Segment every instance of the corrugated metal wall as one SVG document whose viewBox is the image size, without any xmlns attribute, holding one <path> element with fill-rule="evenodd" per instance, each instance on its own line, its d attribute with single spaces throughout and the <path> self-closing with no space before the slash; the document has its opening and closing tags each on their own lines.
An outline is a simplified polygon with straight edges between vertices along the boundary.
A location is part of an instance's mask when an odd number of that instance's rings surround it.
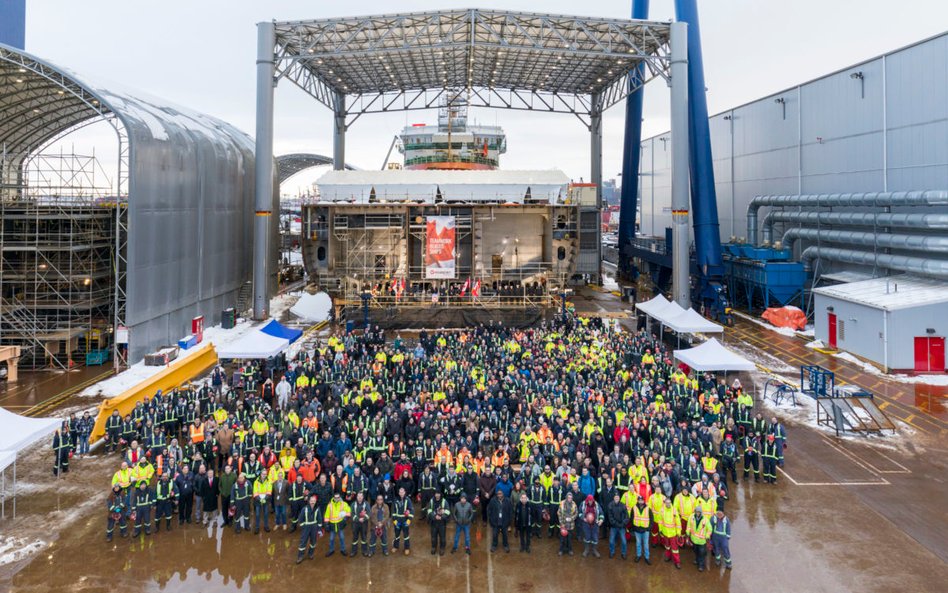
<svg viewBox="0 0 948 593">
<path fill-rule="evenodd" d="M 722 241 L 746 235 L 746 207 L 755 195 L 810 193 L 948 189 L 948 33 L 713 116 L 710 123 Z M 670 197 L 670 133 L 661 134 L 642 142 L 640 229 L 641 234 L 663 236 L 665 227 L 671 226 Z M 851 77 L 861 71 L 862 79 Z"/>
<path fill-rule="evenodd" d="M 174 125 L 173 119 L 162 122 L 167 139 L 155 139 L 150 130 L 133 120 L 129 122 L 132 170 L 130 174 L 128 229 L 127 324 L 130 330 L 130 360 L 135 361 L 159 345 L 174 343 L 189 332 L 191 318 L 204 314 L 207 327 L 219 323 L 221 310 L 235 305 L 239 287 L 249 279 L 252 261 L 253 147 L 248 135 L 221 123 L 214 137 L 185 125 Z"/>
</svg>

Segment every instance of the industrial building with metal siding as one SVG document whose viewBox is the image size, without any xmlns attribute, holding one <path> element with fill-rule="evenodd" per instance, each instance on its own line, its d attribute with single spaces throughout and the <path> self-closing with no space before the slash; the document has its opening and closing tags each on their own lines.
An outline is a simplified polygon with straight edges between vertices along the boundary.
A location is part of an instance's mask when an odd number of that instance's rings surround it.
<svg viewBox="0 0 948 593">
<path fill-rule="evenodd" d="M 941 372 L 945 370 L 945 337 L 948 333 L 948 294 L 942 281 L 906 275 L 871 279 L 814 289 L 814 321 L 816 338 L 831 348 L 837 348 L 851 352 L 877 363 L 886 370 L 908 370 L 922 372 Z"/>
<path fill-rule="evenodd" d="M 790 303 L 805 308 L 815 323 L 818 338 L 830 343 L 830 319 L 839 323 L 833 346 L 854 352 L 888 369 L 945 370 L 944 357 L 937 354 L 948 329 L 931 319 L 948 319 L 948 301 L 916 296 L 948 290 L 948 74 L 948 32 L 709 117 L 718 214 L 724 248 L 725 278 L 732 303 L 751 310 Z M 641 142 L 638 231 L 633 253 L 661 282 L 667 278 L 656 273 L 667 269 L 666 229 L 672 226 L 671 195 L 671 133 L 663 133 Z M 861 295 L 879 292 L 871 278 L 892 277 L 902 289 L 874 300 Z M 925 345 L 926 356 L 915 356 L 917 344 Z M 921 278 L 895 276 L 906 272 Z M 934 359 L 927 353 L 934 342 Z"/>
<path fill-rule="evenodd" d="M 737 237 L 753 242 L 755 238 L 746 236 L 746 213 L 751 200 L 757 196 L 776 195 L 948 190 L 948 32 L 710 117 L 715 184 L 722 239 Z M 671 137 L 667 132 L 641 142 L 640 236 L 664 236 L 664 228 L 671 226 Z M 908 212 L 948 212 L 945 207 Z M 797 254 L 811 242 L 805 239 L 797 248 Z M 883 213 L 884 209 L 872 208 L 861 211 Z M 793 224 L 779 224 L 780 232 Z M 839 268 L 827 261 L 823 267 Z M 904 210 L 893 206 L 892 213 Z"/>
</svg>

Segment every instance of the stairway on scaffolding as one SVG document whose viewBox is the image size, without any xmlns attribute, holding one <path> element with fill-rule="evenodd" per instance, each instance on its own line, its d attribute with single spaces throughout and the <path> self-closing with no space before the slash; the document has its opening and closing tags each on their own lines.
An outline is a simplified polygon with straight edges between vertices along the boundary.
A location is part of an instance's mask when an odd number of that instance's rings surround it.
<svg viewBox="0 0 948 593">
<path fill-rule="evenodd" d="M 16 345 L 21 346 L 21 362 L 22 366 L 41 367 L 51 361 L 55 367 L 66 369 L 68 364 L 55 356 L 46 356 L 47 352 L 44 344 L 38 337 L 42 330 L 41 323 L 32 310 L 23 304 L 13 299 L 0 298 L 0 343 L 7 345 Z"/>
<path fill-rule="evenodd" d="M 877 404 L 872 393 L 851 385 L 836 386 L 835 373 L 817 365 L 801 366 L 801 392 L 815 399 L 817 406 L 817 423 L 835 429 L 837 435 L 846 431 L 865 434 L 872 433 L 880 434 L 885 430 L 896 431 L 896 425 Z"/>
</svg>

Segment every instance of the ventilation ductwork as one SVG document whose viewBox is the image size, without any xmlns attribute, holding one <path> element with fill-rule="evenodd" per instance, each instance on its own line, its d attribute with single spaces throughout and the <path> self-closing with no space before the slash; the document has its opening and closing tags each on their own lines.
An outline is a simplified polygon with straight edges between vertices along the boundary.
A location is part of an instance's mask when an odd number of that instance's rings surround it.
<svg viewBox="0 0 948 593">
<path fill-rule="evenodd" d="M 862 231 L 834 230 L 828 230 L 808 228 L 794 228 L 788 230 L 783 236 L 782 243 L 792 250 L 795 242 L 799 239 L 860 246 L 875 248 L 880 248 L 938 253 L 948 253 L 948 235 L 914 235 L 877 233 Z"/>
<path fill-rule="evenodd" d="M 941 206 L 948 205 L 948 190 L 931 190 L 927 191 L 895 192 L 851 193 L 802 195 L 781 195 L 757 196 L 750 203 L 747 210 L 747 239 L 753 244 L 757 245 L 758 215 L 759 209 L 764 206 L 799 207 L 817 208 L 822 207 L 879 207 L 902 206 Z"/>
<path fill-rule="evenodd" d="M 890 254 L 883 254 L 818 246 L 811 246 L 804 250 L 802 258 L 806 270 L 810 271 L 812 259 L 822 259 L 870 267 L 880 267 L 901 272 L 905 272 L 940 278 L 948 278 L 948 260 L 935 260 L 924 258 Z"/>
<path fill-rule="evenodd" d="M 773 235 L 773 225 L 778 222 L 793 223 L 814 226 L 856 226 L 886 228 L 912 228 L 942 230 L 948 229 L 948 214 L 883 213 L 821 212 L 771 212 L 764 219 L 762 238 L 764 243 L 771 243 Z"/>
</svg>

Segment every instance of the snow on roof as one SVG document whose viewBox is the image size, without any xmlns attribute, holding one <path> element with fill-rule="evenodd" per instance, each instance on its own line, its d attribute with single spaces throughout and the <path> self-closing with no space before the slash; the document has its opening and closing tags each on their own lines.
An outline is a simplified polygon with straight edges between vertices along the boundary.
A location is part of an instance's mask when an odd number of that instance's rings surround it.
<svg viewBox="0 0 948 593">
<path fill-rule="evenodd" d="M 877 278 L 814 289 L 813 293 L 886 310 L 892 310 L 948 302 L 948 282 L 916 276 L 900 275 L 886 278 Z"/>
<path fill-rule="evenodd" d="M 569 178 L 562 171 L 553 169 L 549 170 L 402 170 L 367 170 L 357 171 L 335 170 L 327 172 L 316 181 L 319 186 L 338 184 L 351 185 L 355 184 L 378 185 L 395 184 L 399 185 L 430 184 L 534 184 L 569 185 Z"/>
<path fill-rule="evenodd" d="M 532 200 L 546 200 L 552 203 L 560 203 L 565 196 L 569 178 L 560 170 L 398 170 L 356 171 L 334 170 L 326 173 L 317 180 L 321 201 L 327 202 L 342 201 L 361 203 L 369 203 L 375 200 L 388 201 L 418 200 L 433 204 L 439 196 L 444 201 L 465 202 L 504 202 L 524 203 L 528 197 Z"/>
</svg>

